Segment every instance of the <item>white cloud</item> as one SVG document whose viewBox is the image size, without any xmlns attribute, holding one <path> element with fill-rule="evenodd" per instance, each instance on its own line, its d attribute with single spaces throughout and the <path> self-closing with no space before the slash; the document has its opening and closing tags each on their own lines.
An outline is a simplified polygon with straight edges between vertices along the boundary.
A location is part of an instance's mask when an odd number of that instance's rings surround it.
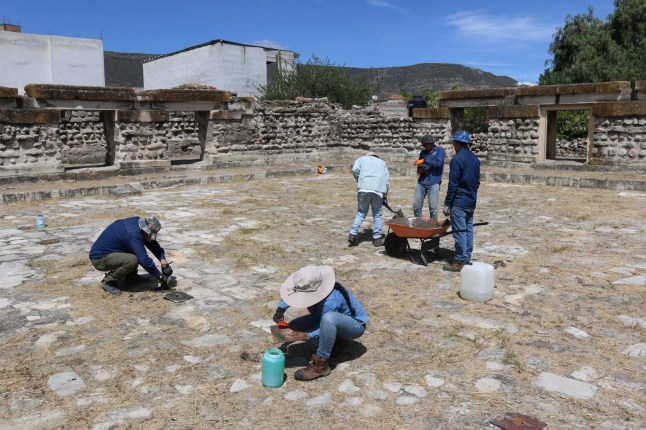
<svg viewBox="0 0 646 430">
<path fill-rule="evenodd" d="M 387 1 L 383 0 L 366 0 L 366 3 L 371 6 L 391 9 L 400 13 L 404 13 L 405 11 L 401 8 L 394 5 Z"/>
<path fill-rule="evenodd" d="M 457 28 L 461 34 L 470 37 L 477 38 L 477 40 L 514 43 L 515 44 L 526 42 L 550 41 L 557 26 L 538 22 L 534 17 L 522 16 L 513 17 L 507 16 L 494 16 L 481 14 L 470 12 L 459 12 L 448 17 L 448 24 Z"/>
<path fill-rule="evenodd" d="M 250 42 L 249 44 L 252 45 L 260 46 L 270 48 L 280 49 L 285 50 L 289 50 L 289 47 L 281 44 L 278 42 L 270 40 L 264 39 L 263 40 L 259 40 Z"/>
</svg>

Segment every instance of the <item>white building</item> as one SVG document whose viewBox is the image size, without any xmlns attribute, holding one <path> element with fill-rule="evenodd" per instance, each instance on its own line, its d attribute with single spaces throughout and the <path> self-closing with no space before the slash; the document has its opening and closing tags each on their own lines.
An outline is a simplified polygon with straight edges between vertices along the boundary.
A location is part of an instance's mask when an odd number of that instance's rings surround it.
<svg viewBox="0 0 646 430">
<path fill-rule="evenodd" d="M 20 94 L 24 93 L 24 87 L 28 84 L 55 84 L 89 86 L 105 86 L 105 80 L 103 42 L 100 40 L 29 34 L 13 31 L 0 31 L 0 86 L 19 89 Z"/>
<path fill-rule="evenodd" d="M 299 57 L 295 52 L 242 44 L 221 40 L 214 40 L 209 42 L 173 53 L 158 57 L 143 64 L 144 82 L 144 89 L 160 89 L 171 88 L 183 85 L 202 85 L 211 86 L 221 90 L 236 92 L 240 96 L 252 96 L 257 94 L 258 87 L 267 84 L 267 65 L 276 63 L 280 59 L 283 69 L 292 69 L 294 59 Z"/>
</svg>

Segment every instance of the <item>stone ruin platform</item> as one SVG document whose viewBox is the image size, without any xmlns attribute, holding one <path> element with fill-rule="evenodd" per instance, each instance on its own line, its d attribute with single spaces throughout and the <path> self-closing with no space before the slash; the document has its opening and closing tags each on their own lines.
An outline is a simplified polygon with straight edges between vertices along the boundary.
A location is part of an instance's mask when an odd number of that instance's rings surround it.
<svg viewBox="0 0 646 430">
<path fill-rule="evenodd" d="M 485 304 L 463 301 L 458 295 L 460 276 L 441 269 L 452 254 L 453 242 L 449 236 L 440 241 L 440 258 L 423 267 L 414 254 L 397 259 L 372 246 L 367 222 L 358 247 L 347 247 L 347 233 L 356 210 L 356 184 L 344 163 L 320 176 L 310 167 L 199 169 L 142 173 L 136 176 L 70 177 L 48 182 L 3 183 L 3 212 L 0 218 L 0 378 L 0 429 L 125 428 L 261 428 L 287 425 L 294 428 L 326 428 L 496 429 L 490 422 L 512 411 L 533 417 L 556 429 L 642 429 L 646 424 L 645 307 L 646 270 L 643 175 L 638 172 L 591 172 L 486 166 L 475 217 L 490 224 L 476 230 L 474 260 L 495 264 L 495 296 Z M 336 357 L 330 376 L 306 383 L 295 381 L 293 371 L 306 363 L 312 345 L 294 344 L 287 351 L 286 383 L 278 390 L 262 387 L 260 356 L 274 344 L 269 331 L 280 285 L 291 272 L 308 263 L 333 265 L 338 279 L 352 290 L 371 316 L 366 334 Z M 177 288 L 195 298 L 176 305 L 150 289 L 138 288 L 113 298 L 98 287 L 103 274 L 93 270 L 86 253 L 97 236 L 113 219 L 155 213 L 163 224 L 159 239 L 175 269 Z M 410 215 L 415 179 L 408 166 L 394 164 L 389 201 Z M 36 229 L 35 216 L 44 215 L 47 228 Z M 129 186 L 135 193 L 109 193 Z"/>
</svg>

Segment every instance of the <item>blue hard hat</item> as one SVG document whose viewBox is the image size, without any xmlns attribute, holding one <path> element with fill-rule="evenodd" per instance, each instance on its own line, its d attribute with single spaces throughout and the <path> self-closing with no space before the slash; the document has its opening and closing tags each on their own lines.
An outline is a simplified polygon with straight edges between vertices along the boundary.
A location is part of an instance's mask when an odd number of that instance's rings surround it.
<svg viewBox="0 0 646 430">
<path fill-rule="evenodd" d="M 469 133 L 466 131 L 459 130 L 461 131 L 456 131 L 453 138 L 453 141 L 456 142 L 462 143 L 467 145 L 471 145 L 472 142 L 470 140 Z"/>
</svg>

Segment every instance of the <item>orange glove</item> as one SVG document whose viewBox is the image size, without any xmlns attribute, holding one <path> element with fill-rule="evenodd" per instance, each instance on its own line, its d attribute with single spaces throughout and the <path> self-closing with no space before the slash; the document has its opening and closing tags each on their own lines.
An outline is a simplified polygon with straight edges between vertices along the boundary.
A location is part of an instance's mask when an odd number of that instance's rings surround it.
<svg viewBox="0 0 646 430">
<path fill-rule="evenodd" d="M 415 165 L 419 165 L 424 163 L 424 159 L 418 159 L 415 163 Z"/>
</svg>

